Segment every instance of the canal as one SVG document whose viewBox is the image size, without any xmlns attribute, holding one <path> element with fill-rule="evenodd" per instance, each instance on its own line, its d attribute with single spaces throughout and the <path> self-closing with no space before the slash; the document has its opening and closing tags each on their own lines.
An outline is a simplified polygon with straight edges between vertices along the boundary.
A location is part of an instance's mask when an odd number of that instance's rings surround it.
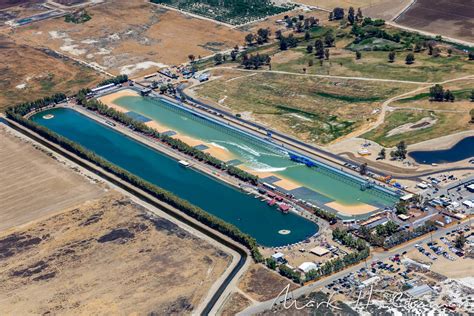
<svg viewBox="0 0 474 316">
<path fill-rule="evenodd" d="M 348 177 L 324 168 L 309 168 L 304 165 L 290 160 L 286 150 L 269 145 L 226 127 L 215 124 L 171 105 L 166 101 L 154 98 L 145 98 L 138 96 L 125 96 L 113 101 L 119 106 L 130 111 L 137 113 L 157 122 L 181 134 L 221 147 L 233 155 L 240 165 L 262 173 L 261 179 L 268 175 L 268 183 L 279 179 L 287 179 L 295 183 L 300 187 L 287 191 L 297 197 L 321 206 L 329 205 L 333 202 L 354 208 L 370 205 L 376 208 L 391 206 L 398 200 L 397 196 L 383 193 L 376 189 L 361 190 L 359 182 L 354 181 Z"/>
<path fill-rule="evenodd" d="M 236 226 L 242 231 L 252 236 L 262 245 L 275 247 L 299 242 L 315 234 L 318 230 L 318 226 L 312 222 L 294 214 L 284 214 L 271 207 L 250 195 L 245 194 L 230 186 L 192 169 L 182 167 L 173 159 L 145 145 L 126 136 L 71 109 L 55 108 L 34 115 L 30 119 L 73 141 L 94 152 L 98 155 L 140 177 L 160 187 L 167 190 L 212 214 Z M 280 234 L 285 230 L 289 230 L 290 234 Z M 44 117 L 49 114 L 55 117 L 48 119 Z"/>
</svg>

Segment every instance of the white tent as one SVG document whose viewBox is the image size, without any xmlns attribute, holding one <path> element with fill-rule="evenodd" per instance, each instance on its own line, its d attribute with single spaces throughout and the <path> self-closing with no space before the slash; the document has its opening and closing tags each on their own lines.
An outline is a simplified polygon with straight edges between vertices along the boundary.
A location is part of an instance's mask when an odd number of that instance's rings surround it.
<svg viewBox="0 0 474 316">
<path fill-rule="evenodd" d="M 298 268 L 305 273 L 306 273 L 312 270 L 317 270 L 318 268 L 316 264 L 312 262 L 303 262 Z"/>
</svg>

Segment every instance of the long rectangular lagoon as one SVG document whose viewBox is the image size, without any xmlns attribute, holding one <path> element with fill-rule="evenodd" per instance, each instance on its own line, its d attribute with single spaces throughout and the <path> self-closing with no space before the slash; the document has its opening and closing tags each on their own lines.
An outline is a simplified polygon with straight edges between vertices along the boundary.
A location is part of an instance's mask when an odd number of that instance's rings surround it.
<svg viewBox="0 0 474 316">
<path fill-rule="evenodd" d="M 299 242 L 315 234 L 318 230 L 318 226 L 312 222 L 292 213 L 284 214 L 262 202 L 200 172 L 178 165 L 177 161 L 155 150 L 71 109 L 55 108 L 34 115 L 30 119 L 79 144 L 111 162 L 144 179 L 162 188 L 167 190 L 212 214 L 236 226 L 242 231 L 254 237 L 258 243 L 267 246 L 280 246 Z M 49 114 L 54 115 L 50 120 L 43 117 Z M 289 234 L 279 233 L 288 229 Z"/>
<path fill-rule="evenodd" d="M 361 191 L 361 182 L 348 175 L 337 172 L 324 167 L 318 168 L 309 168 L 302 164 L 290 160 L 288 153 L 284 148 L 279 148 L 275 145 L 265 143 L 243 133 L 215 123 L 179 108 L 168 101 L 155 98 L 145 98 L 138 96 L 125 96 L 117 99 L 113 102 L 132 113 L 136 113 L 155 121 L 181 134 L 186 135 L 223 148 L 234 155 L 241 165 L 259 172 L 270 173 L 275 175 L 262 180 L 271 183 L 276 183 L 283 178 L 291 180 L 302 186 L 291 190 L 281 190 L 293 194 L 299 198 L 325 206 L 328 210 L 333 201 L 343 206 L 358 207 L 371 206 L 376 209 L 392 206 L 399 198 L 394 194 L 389 194 L 378 188 L 369 188 Z"/>
</svg>

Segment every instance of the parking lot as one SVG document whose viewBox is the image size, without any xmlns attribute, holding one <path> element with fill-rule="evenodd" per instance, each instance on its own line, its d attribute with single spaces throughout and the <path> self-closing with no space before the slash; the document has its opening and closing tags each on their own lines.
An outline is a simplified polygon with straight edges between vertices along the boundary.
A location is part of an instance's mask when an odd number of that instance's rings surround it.
<svg viewBox="0 0 474 316">
<path fill-rule="evenodd" d="M 474 183 L 474 177 L 470 177 L 466 179 L 460 180 L 451 175 L 444 175 L 436 177 L 428 177 L 427 180 L 431 182 L 427 184 L 430 186 L 425 190 L 423 194 L 427 199 L 431 200 L 430 205 L 434 207 L 437 206 L 441 206 L 445 207 L 449 210 L 456 211 L 465 214 L 473 214 L 474 208 L 466 205 L 466 201 L 472 201 L 474 204 L 474 192 L 470 192 L 467 188 L 468 185 Z M 444 186 L 441 185 L 446 182 L 450 180 L 450 183 Z"/>
<path fill-rule="evenodd" d="M 433 300 L 442 302 L 445 298 L 441 294 L 447 291 L 440 282 L 446 282 L 450 284 L 449 278 L 460 278 L 470 275 L 467 270 L 474 269 L 473 259 L 468 257 L 468 253 L 474 246 L 474 230 L 466 224 L 449 230 L 443 237 L 415 245 L 414 249 L 395 254 L 384 261 L 368 261 L 365 267 L 338 279 L 325 286 L 323 292 L 329 295 L 335 295 L 335 298 L 350 301 L 356 301 L 359 294 L 373 287 L 374 291 L 391 291 L 408 293 L 407 290 L 427 285 L 434 290 L 431 293 Z M 463 249 L 456 248 L 455 240 L 461 233 L 467 238 Z"/>
</svg>

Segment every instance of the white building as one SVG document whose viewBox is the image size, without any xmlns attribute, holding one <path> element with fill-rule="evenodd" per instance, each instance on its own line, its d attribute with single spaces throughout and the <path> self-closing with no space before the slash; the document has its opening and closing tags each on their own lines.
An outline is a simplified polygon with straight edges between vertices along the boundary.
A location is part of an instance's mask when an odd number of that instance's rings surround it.
<svg viewBox="0 0 474 316">
<path fill-rule="evenodd" d="M 428 187 L 428 185 L 424 182 L 420 182 L 422 183 L 418 183 L 417 186 L 417 187 L 423 189 L 427 189 Z"/>
<path fill-rule="evenodd" d="M 375 276 L 361 282 L 362 284 L 358 287 L 360 288 L 364 288 L 373 284 L 377 282 L 381 279 L 379 276 Z"/>
<path fill-rule="evenodd" d="M 469 208 L 474 208 L 474 202 L 470 200 L 466 200 L 462 202 L 463 205 Z"/>
<path fill-rule="evenodd" d="M 318 267 L 315 263 L 311 262 L 304 262 L 298 267 L 302 272 L 306 273 L 312 270 L 317 270 L 318 268 Z"/>
<path fill-rule="evenodd" d="M 273 254 L 272 257 L 276 262 L 283 262 L 284 260 L 284 254 L 280 252 Z"/>
</svg>

